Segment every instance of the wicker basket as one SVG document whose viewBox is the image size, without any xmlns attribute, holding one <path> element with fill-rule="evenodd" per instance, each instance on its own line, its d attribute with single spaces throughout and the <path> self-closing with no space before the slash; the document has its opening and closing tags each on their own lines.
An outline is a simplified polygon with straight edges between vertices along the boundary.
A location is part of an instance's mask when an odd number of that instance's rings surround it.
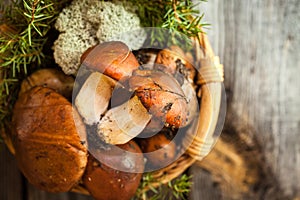
<svg viewBox="0 0 300 200">
<path fill-rule="evenodd" d="M 200 111 L 198 119 L 197 133 L 187 133 L 188 139 L 184 141 L 188 147 L 186 152 L 177 160 L 168 166 L 159 170 L 152 172 L 152 177 L 156 182 L 151 183 L 151 187 L 157 187 L 172 180 L 181 174 L 194 163 L 203 159 L 210 151 L 213 147 L 218 137 L 215 133 L 216 126 L 218 121 L 221 103 L 222 91 L 222 83 L 224 79 L 223 67 L 220 63 L 219 58 L 215 56 L 208 39 L 204 33 L 200 33 L 199 36 L 200 40 L 195 38 L 193 40 L 195 45 L 197 65 L 200 66 L 196 85 L 200 85 L 201 97 L 200 99 L 201 103 Z M 89 194 L 89 192 L 85 189 L 83 185 L 79 184 L 71 191 L 83 194 Z M 149 189 L 150 188 L 145 188 L 145 190 Z"/>
<path fill-rule="evenodd" d="M 188 147 L 186 152 L 172 164 L 160 170 L 152 172 L 152 175 L 156 181 L 150 186 L 156 187 L 161 184 L 166 183 L 182 174 L 183 172 L 195 162 L 200 160 L 210 152 L 217 138 L 214 134 L 216 127 L 220 111 L 223 75 L 223 67 L 219 62 L 219 58 L 215 56 L 206 35 L 203 33 L 199 33 L 199 39 L 193 39 L 195 46 L 197 66 L 200 66 L 196 85 L 200 85 L 201 97 L 200 99 L 201 103 L 200 111 L 197 126 L 197 133 L 187 133 L 188 139 L 184 141 Z M 12 145 L 11 139 L 9 134 L 3 134 L 2 136 L 9 150 L 14 154 L 14 149 Z M 71 191 L 89 195 L 89 192 L 80 183 Z M 4 131 L 0 131 L 0 132 L 4 133 Z"/>
</svg>

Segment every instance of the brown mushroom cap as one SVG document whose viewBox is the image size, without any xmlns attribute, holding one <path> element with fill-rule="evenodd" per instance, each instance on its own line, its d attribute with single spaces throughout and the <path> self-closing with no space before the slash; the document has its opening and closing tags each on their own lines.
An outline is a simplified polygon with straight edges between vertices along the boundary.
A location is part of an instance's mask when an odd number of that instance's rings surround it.
<svg viewBox="0 0 300 200">
<path fill-rule="evenodd" d="M 127 200 L 131 199 L 134 195 L 139 185 L 142 175 L 141 173 L 132 173 L 115 170 L 100 162 L 92 156 L 90 154 L 88 161 L 87 169 L 83 178 L 83 182 L 87 189 L 96 200 Z M 144 162 L 141 150 L 135 142 L 129 141 L 128 143 L 121 145 L 117 146 L 123 149 L 134 153 L 138 153 L 142 156 L 136 157 L 131 157 L 130 154 L 124 155 L 129 157 L 123 159 L 119 159 L 119 157 L 114 157 L 107 153 L 103 150 L 98 156 L 105 157 L 104 160 L 107 159 L 114 162 L 116 165 L 120 165 L 127 169 L 129 166 L 134 168 L 138 171 L 143 171 L 144 167 Z M 131 161 L 131 164 L 121 161 L 124 160 Z"/>
<path fill-rule="evenodd" d="M 98 45 L 87 50 L 82 56 L 81 61 L 82 59 L 82 64 L 86 66 L 87 68 L 95 70 L 100 72 L 116 80 L 119 80 L 125 77 L 131 76 L 133 70 L 137 69 L 139 67 L 139 63 L 127 45 L 121 42 L 115 41 L 110 42 L 105 42 Z"/>
<path fill-rule="evenodd" d="M 156 63 L 162 65 L 155 65 L 154 68 L 159 68 L 157 69 L 163 70 L 172 74 L 176 76 L 177 72 L 178 73 L 182 74 L 185 78 L 192 82 L 196 74 L 196 72 L 192 64 L 192 59 L 190 55 L 185 53 L 180 47 L 176 46 L 171 46 L 170 48 L 161 50 L 157 55 L 155 62 Z"/>
<path fill-rule="evenodd" d="M 87 161 L 87 148 L 84 146 L 86 135 L 85 127 L 78 113 L 73 108 L 71 104 L 62 96 L 51 89 L 42 87 L 36 87 L 20 95 L 14 107 L 12 121 L 15 127 L 14 138 L 14 145 L 16 148 L 16 159 L 21 170 L 30 183 L 43 190 L 51 192 L 65 192 L 70 190 L 80 179 L 84 172 Z"/>
<path fill-rule="evenodd" d="M 72 76 L 68 76 L 63 73 L 63 72 L 56 69 L 40 69 L 31 74 L 31 75 L 22 81 L 21 88 L 19 94 L 20 95 L 25 92 L 36 86 L 42 86 L 47 87 L 53 89 L 60 94 L 67 98 L 71 98 L 72 94 L 72 91 L 74 83 L 74 79 Z"/>
<path fill-rule="evenodd" d="M 185 96 L 180 86 L 176 80 L 171 76 L 165 73 L 160 71 L 150 70 L 136 70 L 130 78 L 129 81 L 130 88 L 132 88 L 140 99 L 145 107 L 149 110 L 149 112 L 155 116 L 155 117 L 160 118 L 164 121 L 166 126 L 170 126 L 178 128 L 186 124 L 186 118 L 188 110 L 187 103 Z"/>
<path fill-rule="evenodd" d="M 157 167 L 164 167 L 174 161 L 176 156 L 176 144 L 166 136 L 164 132 L 160 132 L 155 135 L 151 137 L 147 138 L 141 139 L 138 141 L 142 150 L 145 154 L 144 154 L 147 159 L 147 162 L 149 162 L 150 166 Z"/>
</svg>

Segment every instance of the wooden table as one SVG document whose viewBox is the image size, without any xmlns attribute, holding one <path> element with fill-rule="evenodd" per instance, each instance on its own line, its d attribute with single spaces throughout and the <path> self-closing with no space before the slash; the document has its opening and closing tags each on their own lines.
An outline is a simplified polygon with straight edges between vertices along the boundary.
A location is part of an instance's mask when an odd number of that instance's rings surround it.
<svg viewBox="0 0 300 200">
<path fill-rule="evenodd" d="M 191 200 L 234 199 L 300 199 L 300 45 L 300 0 L 211 0 L 200 5 L 206 14 L 206 21 L 213 24 L 207 32 L 213 47 L 225 67 L 225 84 L 228 100 L 228 109 L 223 136 L 213 152 L 198 166 L 192 167 L 191 172 L 194 176 L 194 182 Z M 70 193 L 56 194 L 50 194 L 35 189 L 24 180 L 16 168 L 14 159 L 2 145 L 0 153 L 0 200 L 68 200 L 86 200 L 91 198 Z M 245 180 L 238 180 L 241 175 L 245 176 Z"/>
</svg>

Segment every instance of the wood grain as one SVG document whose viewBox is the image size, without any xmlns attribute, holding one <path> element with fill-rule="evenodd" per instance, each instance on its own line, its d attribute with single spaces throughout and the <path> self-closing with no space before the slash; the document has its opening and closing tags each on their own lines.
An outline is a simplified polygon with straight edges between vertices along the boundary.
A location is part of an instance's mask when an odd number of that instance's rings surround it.
<svg viewBox="0 0 300 200">
<path fill-rule="evenodd" d="M 218 184 L 213 180 L 209 171 L 203 169 L 202 167 L 195 165 L 192 169 L 191 167 L 190 173 L 193 174 L 193 180 L 194 178 L 193 187 L 193 191 L 190 195 L 191 200 L 192 199 L 215 200 L 220 200 L 222 197 L 222 192 L 218 186 Z"/>
<path fill-rule="evenodd" d="M 228 129 L 234 129 L 240 137 L 248 136 L 250 144 L 254 137 L 261 146 L 261 151 L 266 160 L 264 168 L 274 174 L 274 186 L 278 182 L 284 193 L 292 199 L 300 196 L 300 94 L 300 78 L 298 78 L 300 70 L 300 24 L 300 0 L 253 0 L 249 1 L 233 0 L 209 0 L 208 3 L 201 3 L 201 10 L 207 14 L 205 20 L 213 25 L 207 32 L 214 50 L 224 64 L 225 72 L 225 85 L 228 92 L 228 114 L 236 117 L 227 117 L 226 125 Z M 0 146 L 0 163 L 7 163 L 0 166 L 1 179 L 0 184 L 0 199 L 8 199 L 19 200 L 23 199 L 40 200 L 49 200 L 54 199 L 67 200 L 72 199 L 79 200 L 92 198 L 71 193 L 55 194 L 50 194 L 35 189 L 30 185 L 22 187 L 22 178 L 16 167 L 14 158 L 7 151 L 4 146 Z M 194 175 L 194 188 L 191 199 L 218 199 L 222 197 L 220 188 L 208 173 L 198 166 L 194 166 L 191 171 Z M 275 199 L 276 189 L 268 191 L 261 199 Z M 252 130 L 243 135 L 247 127 L 252 127 Z M 27 192 L 28 198 L 24 197 Z"/>
<path fill-rule="evenodd" d="M 4 144 L 5 143 L 0 143 L 0 173 L 1 177 L 0 186 L 0 199 L 3 200 L 22 200 L 22 182 L 21 175 L 16 166 L 16 162 L 14 157 L 13 156 L 8 150 Z"/>
<path fill-rule="evenodd" d="M 256 138 L 262 149 L 262 153 L 266 160 L 265 167 L 272 171 L 285 195 L 295 198 L 300 196 L 300 103 L 300 81 L 299 77 L 300 69 L 300 24 L 300 0 L 267 0 L 263 1 L 257 0 L 246 1 L 234 0 L 211 0 L 200 5 L 202 11 L 206 13 L 205 20 L 212 25 L 207 32 L 213 48 L 223 64 L 225 69 L 225 86 L 228 91 L 228 114 L 236 115 L 234 127 L 254 127 L 249 137 Z M 234 124 L 227 120 L 226 124 Z"/>
<path fill-rule="evenodd" d="M 36 189 L 35 187 L 30 184 L 27 185 L 28 195 L 27 200 L 93 200 L 93 198 L 91 196 L 83 195 L 75 193 L 50 193 Z"/>
</svg>

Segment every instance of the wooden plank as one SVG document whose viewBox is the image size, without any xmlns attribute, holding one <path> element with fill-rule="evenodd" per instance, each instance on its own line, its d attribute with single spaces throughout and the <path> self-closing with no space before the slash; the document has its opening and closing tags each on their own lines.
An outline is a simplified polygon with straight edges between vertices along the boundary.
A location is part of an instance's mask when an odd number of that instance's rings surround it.
<svg viewBox="0 0 300 200">
<path fill-rule="evenodd" d="M 43 191 L 40 190 L 31 185 L 32 184 L 27 183 L 27 193 L 28 195 L 27 200 L 93 200 L 93 198 L 91 196 L 83 195 L 75 193 L 68 192 L 64 193 L 51 193 Z"/>
<path fill-rule="evenodd" d="M 206 13 L 206 21 L 213 25 L 207 32 L 213 47 L 225 67 L 225 85 L 228 92 L 228 113 L 236 116 L 235 120 L 227 123 L 232 125 L 238 130 L 243 130 L 238 127 L 254 127 L 249 136 L 257 139 L 262 148 L 262 153 L 266 160 L 266 166 L 275 176 L 285 194 L 293 198 L 300 197 L 300 104 L 300 81 L 299 77 L 300 67 L 300 24 L 300 0 L 253 0 L 249 1 L 231 0 L 211 0 L 207 3 L 200 4 L 201 10 Z M 271 189 L 266 193 L 272 193 Z"/>
<path fill-rule="evenodd" d="M 14 158 L 3 143 L 1 143 L 0 146 L 0 173 L 1 177 L 0 186 L 0 199 L 3 200 L 22 200 L 22 182 L 21 175 L 16 166 L 16 162 Z"/>
<path fill-rule="evenodd" d="M 206 200 L 220 200 L 222 196 L 222 192 L 218 186 L 214 181 L 210 173 L 207 171 L 196 165 L 195 166 L 191 168 L 190 173 L 193 174 L 193 183 L 191 192 L 190 197 L 191 200 L 197 200 L 201 199 Z"/>
</svg>

